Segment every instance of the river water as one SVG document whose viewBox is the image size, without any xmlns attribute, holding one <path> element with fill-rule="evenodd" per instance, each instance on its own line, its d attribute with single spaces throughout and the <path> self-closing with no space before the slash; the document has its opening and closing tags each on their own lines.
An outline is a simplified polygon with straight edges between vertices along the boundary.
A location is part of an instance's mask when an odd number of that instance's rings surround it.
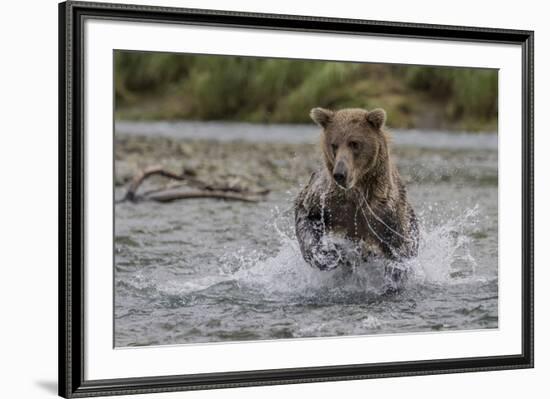
<svg viewBox="0 0 550 399">
<path fill-rule="evenodd" d="M 325 272 L 312 269 L 302 259 L 294 234 L 292 200 L 309 177 L 307 172 L 319 166 L 314 149 L 319 133 L 313 126 L 228 124 L 216 123 L 140 123 L 118 122 L 115 128 L 115 170 L 129 169 L 127 159 L 131 159 L 122 143 L 144 141 L 153 152 L 159 141 L 187 149 L 186 160 L 200 166 L 203 158 L 219 157 L 217 163 L 239 175 L 239 165 L 251 164 L 262 185 L 271 189 L 265 200 L 255 204 L 207 199 L 186 200 L 167 204 L 149 202 L 115 204 L 115 347 L 374 334 L 407 333 L 498 328 L 498 204 L 497 135 L 414 131 L 393 131 L 394 153 L 400 172 L 408 186 L 409 198 L 420 218 L 422 238 L 418 257 L 398 266 L 408 268 L 410 277 L 402 291 L 395 295 L 383 295 L 384 281 L 380 265 L 365 264 L 351 272 L 339 270 Z M 115 196 L 120 198 L 125 191 L 122 185 L 115 188 Z M 163 161 L 164 155 L 157 155 L 145 162 Z M 272 172 L 259 171 L 268 161 Z M 203 170 L 215 170 L 215 165 L 205 164 Z"/>
</svg>

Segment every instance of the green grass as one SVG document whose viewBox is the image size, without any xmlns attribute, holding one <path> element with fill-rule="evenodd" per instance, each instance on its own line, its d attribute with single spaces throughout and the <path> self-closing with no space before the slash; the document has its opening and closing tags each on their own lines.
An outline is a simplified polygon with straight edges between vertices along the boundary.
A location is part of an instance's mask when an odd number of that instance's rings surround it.
<svg viewBox="0 0 550 399">
<path fill-rule="evenodd" d="M 496 71 L 484 69 L 462 68 L 431 68 L 414 66 L 408 69 L 406 75 L 406 82 L 411 89 L 422 92 L 434 99 L 445 103 L 444 114 L 445 118 L 451 120 L 478 121 L 484 124 L 496 119 L 498 111 L 498 76 Z"/>
<path fill-rule="evenodd" d="M 221 120 L 276 123 L 309 123 L 309 110 L 317 105 L 329 108 L 360 107 L 369 108 L 380 107 L 387 109 L 390 127 L 423 127 L 476 130 L 496 130 L 498 95 L 498 76 L 495 70 L 368 64 L 224 56 L 189 55 L 116 51 L 115 56 L 116 117 L 126 119 L 168 119 Z"/>
</svg>

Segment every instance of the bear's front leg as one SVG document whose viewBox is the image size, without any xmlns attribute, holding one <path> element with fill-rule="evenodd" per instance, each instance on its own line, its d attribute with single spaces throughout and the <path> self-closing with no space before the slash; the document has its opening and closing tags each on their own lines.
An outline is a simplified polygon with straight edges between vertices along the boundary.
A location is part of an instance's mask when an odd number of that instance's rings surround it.
<svg viewBox="0 0 550 399">
<path fill-rule="evenodd" d="M 306 211 L 303 206 L 299 205 L 295 207 L 295 226 L 297 238 L 303 258 L 308 264 L 321 270 L 331 270 L 349 263 L 346 259 L 345 252 L 339 243 L 337 243 L 330 239 L 327 239 L 326 228 L 320 215 Z"/>
<path fill-rule="evenodd" d="M 301 253 L 305 261 L 309 264 L 322 270 L 326 270 L 326 265 L 322 262 L 321 257 L 318 256 L 320 248 L 321 238 L 322 238 L 324 229 L 321 218 L 309 213 L 303 206 L 302 204 L 297 204 L 295 211 L 295 230 Z"/>
</svg>

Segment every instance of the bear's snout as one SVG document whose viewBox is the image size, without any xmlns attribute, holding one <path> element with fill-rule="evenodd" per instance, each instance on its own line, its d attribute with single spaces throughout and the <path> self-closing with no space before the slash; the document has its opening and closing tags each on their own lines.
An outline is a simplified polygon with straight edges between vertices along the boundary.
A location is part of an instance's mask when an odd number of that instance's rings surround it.
<svg viewBox="0 0 550 399">
<path fill-rule="evenodd" d="M 345 162 L 339 161 L 335 166 L 333 172 L 333 177 L 336 183 L 340 186 L 344 188 L 346 188 L 347 184 L 347 169 L 344 163 Z"/>
</svg>

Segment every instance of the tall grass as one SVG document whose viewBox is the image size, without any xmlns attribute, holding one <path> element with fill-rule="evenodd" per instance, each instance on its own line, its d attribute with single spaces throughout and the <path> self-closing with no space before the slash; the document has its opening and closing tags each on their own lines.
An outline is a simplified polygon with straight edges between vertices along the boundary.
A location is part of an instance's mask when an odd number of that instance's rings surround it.
<svg viewBox="0 0 550 399">
<path fill-rule="evenodd" d="M 311 107 L 322 106 L 331 108 L 380 106 L 386 108 L 395 127 L 408 127 L 422 125 L 423 114 L 437 115 L 437 123 L 459 128 L 467 126 L 473 130 L 496 126 L 498 77 L 494 70 L 332 62 L 226 56 L 216 56 L 116 51 L 115 56 L 115 83 L 117 116 L 125 118 L 164 119 L 228 120 L 295 123 L 308 122 L 308 114 Z"/>
<path fill-rule="evenodd" d="M 406 81 L 408 86 L 429 96 L 435 100 L 447 102 L 445 110 L 447 118 L 454 120 L 462 118 L 488 120 L 496 118 L 498 110 L 498 73 L 493 70 L 468 68 L 426 67 L 413 66 L 406 71 Z"/>
<path fill-rule="evenodd" d="M 122 104 L 134 101 L 138 101 L 144 96 L 160 93 L 173 83 L 184 79 L 188 76 L 190 68 L 194 62 L 195 57 L 186 55 L 165 53 L 127 52 L 117 51 L 115 54 L 115 87 L 117 98 Z"/>
</svg>

